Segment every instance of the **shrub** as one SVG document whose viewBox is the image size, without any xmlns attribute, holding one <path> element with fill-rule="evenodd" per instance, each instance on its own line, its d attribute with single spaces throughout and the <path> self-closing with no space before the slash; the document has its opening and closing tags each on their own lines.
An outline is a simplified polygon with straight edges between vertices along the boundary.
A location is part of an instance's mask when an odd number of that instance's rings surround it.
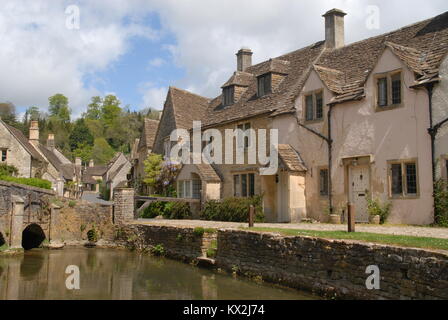
<svg viewBox="0 0 448 320">
<path fill-rule="evenodd" d="M 92 229 L 87 232 L 87 237 L 90 242 L 97 242 L 98 240 L 98 234 L 95 228 Z"/>
<path fill-rule="evenodd" d="M 164 248 L 162 244 L 159 244 L 151 248 L 150 253 L 151 251 L 151 254 L 158 256 L 162 256 L 166 253 L 165 252 Z"/>
<path fill-rule="evenodd" d="M 194 235 L 198 237 L 202 237 L 204 235 L 205 231 L 205 229 L 201 227 L 196 227 L 193 231 Z"/>
<path fill-rule="evenodd" d="M 166 203 L 162 202 L 152 202 L 148 207 L 144 209 L 142 214 L 141 217 L 144 218 L 151 219 L 155 218 L 159 216 L 164 216 L 165 212 Z"/>
<path fill-rule="evenodd" d="M 169 219 L 180 219 L 178 220 L 191 218 L 192 214 L 191 213 L 190 206 L 188 203 L 184 202 L 177 202 L 173 203 L 168 203 L 165 208 L 165 216 L 168 216 L 169 213 Z"/>
<path fill-rule="evenodd" d="M 52 189 L 52 185 L 50 181 L 36 178 L 20 178 L 9 176 L 0 176 L 0 180 L 15 183 L 31 186 L 39 188 L 51 190 Z"/>
<path fill-rule="evenodd" d="M 448 184 L 445 180 L 440 180 L 436 182 L 434 189 L 435 213 L 435 223 L 440 226 L 444 227 L 448 227 Z"/>
<path fill-rule="evenodd" d="M 100 186 L 100 194 L 102 199 L 108 201 L 110 200 L 110 190 L 105 183 L 101 183 Z"/>
<path fill-rule="evenodd" d="M 201 214 L 201 218 L 204 220 L 213 221 L 236 222 L 247 222 L 248 220 L 249 208 L 252 204 L 255 208 L 255 218 L 256 222 L 264 222 L 264 216 L 262 206 L 262 196 L 257 196 L 250 198 L 228 198 L 221 201 L 207 201 Z"/>
<path fill-rule="evenodd" d="M 376 215 L 380 216 L 380 223 L 383 224 L 386 222 L 389 215 L 392 207 L 392 203 L 388 202 L 383 205 L 382 206 L 378 199 L 372 199 L 368 200 L 368 212 L 370 216 L 376 216 Z"/>
<path fill-rule="evenodd" d="M 77 202 L 72 200 L 70 201 L 69 201 L 68 205 L 70 208 L 74 208 L 76 206 Z"/>
<path fill-rule="evenodd" d="M 11 165 L 8 165 L 3 163 L 1 164 L 0 165 L 0 176 L 14 176 L 18 174 L 18 170 L 15 166 Z"/>
</svg>

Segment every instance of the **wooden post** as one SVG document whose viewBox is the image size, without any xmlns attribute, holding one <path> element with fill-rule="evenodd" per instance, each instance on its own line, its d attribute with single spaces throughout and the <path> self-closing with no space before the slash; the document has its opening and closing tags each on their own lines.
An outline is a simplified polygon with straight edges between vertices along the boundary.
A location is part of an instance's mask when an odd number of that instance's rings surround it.
<svg viewBox="0 0 448 320">
<path fill-rule="evenodd" d="M 252 204 L 249 208 L 249 228 L 253 228 L 254 227 L 255 217 L 255 209 L 253 205 Z"/>
<path fill-rule="evenodd" d="M 348 221 L 348 233 L 355 232 L 355 210 L 354 206 L 349 202 L 347 205 Z"/>
</svg>

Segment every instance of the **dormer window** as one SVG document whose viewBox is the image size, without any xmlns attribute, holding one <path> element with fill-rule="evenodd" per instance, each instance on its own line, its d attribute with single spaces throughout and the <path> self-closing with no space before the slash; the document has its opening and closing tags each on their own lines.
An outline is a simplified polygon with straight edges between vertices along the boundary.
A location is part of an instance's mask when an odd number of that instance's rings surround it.
<svg viewBox="0 0 448 320">
<path fill-rule="evenodd" d="M 258 97 L 262 97 L 271 93 L 272 91 L 271 80 L 272 78 L 271 73 L 267 73 L 269 74 L 265 74 L 258 77 Z"/>
<path fill-rule="evenodd" d="M 234 104 L 235 98 L 235 86 L 231 86 L 223 88 L 223 105 L 225 106 L 229 106 Z"/>
<path fill-rule="evenodd" d="M 400 106 L 402 102 L 402 74 L 399 70 L 394 72 L 378 75 L 376 77 L 377 101 L 376 105 L 378 111 L 392 108 Z"/>
</svg>

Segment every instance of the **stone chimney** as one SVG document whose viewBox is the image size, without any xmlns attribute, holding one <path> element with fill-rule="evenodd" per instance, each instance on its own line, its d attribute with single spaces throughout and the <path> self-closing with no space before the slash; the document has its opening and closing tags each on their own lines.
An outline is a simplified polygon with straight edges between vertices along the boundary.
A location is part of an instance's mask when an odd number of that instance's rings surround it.
<svg viewBox="0 0 448 320">
<path fill-rule="evenodd" d="M 253 53 L 250 49 L 246 48 L 241 48 L 236 55 L 237 57 L 237 70 L 240 71 L 245 71 L 248 67 L 252 66 L 252 57 Z"/>
<path fill-rule="evenodd" d="M 76 157 L 75 160 L 75 166 L 80 167 L 82 166 L 82 159 L 80 157 Z"/>
<path fill-rule="evenodd" d="M 341 10 L 337 9 L 333 9 L 322 15 L 325 19 L 325 40 L 326 48 L 331 49 L 336 49 L 345 46 L 344 16 L 347 14 Z"/>
<path fill-rule="evenodd" d="M 90 168 L 94 167 L 94 161 L 92 158 L 89 162 L 89 166 Z"/>
<path fill-rule="evenodd" d="M 38 143 L 39 141 L 39 128 L 38 121 L 32 121 L 30 122 L 29 135 L 29 141 Z"/>
<path fill-rule="evenodd" d="M 55 148 L 55 138 L 54 134 L 49 134 L 48 136 L 47 143 L 47 147 L 53 149 L 51 148 Z"/>
</svg>

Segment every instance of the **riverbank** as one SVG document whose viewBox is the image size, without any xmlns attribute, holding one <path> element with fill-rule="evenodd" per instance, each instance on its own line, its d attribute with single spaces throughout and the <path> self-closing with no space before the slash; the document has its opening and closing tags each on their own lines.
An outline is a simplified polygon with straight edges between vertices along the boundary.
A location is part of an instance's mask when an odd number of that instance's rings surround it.
<svg viewBox="0 0 448 320">
<path fill-rule="evenodd" d="M 121 226 L 117 233 L 119 241 L 124 245 L 139 250 L 148 251 L 186 262 L 196 262 L 206 260 L 211 267 L 300 290 L 304 290 L 327 298 L 348 299 L 448 299 L 448 256 L 446 252 L 439 252 L 421 249 L 399 247 L 345 240 L 334 240 L 303 236 L 288 236 L 270 233 L 231 229 L 211 229 L 171 226 L 135 224 Z M 366 281 L 371 273 L 366 273 L 368 266 L 378 266 L 380 274 L 380 290 L 367 290 Z"/>
</svg>

